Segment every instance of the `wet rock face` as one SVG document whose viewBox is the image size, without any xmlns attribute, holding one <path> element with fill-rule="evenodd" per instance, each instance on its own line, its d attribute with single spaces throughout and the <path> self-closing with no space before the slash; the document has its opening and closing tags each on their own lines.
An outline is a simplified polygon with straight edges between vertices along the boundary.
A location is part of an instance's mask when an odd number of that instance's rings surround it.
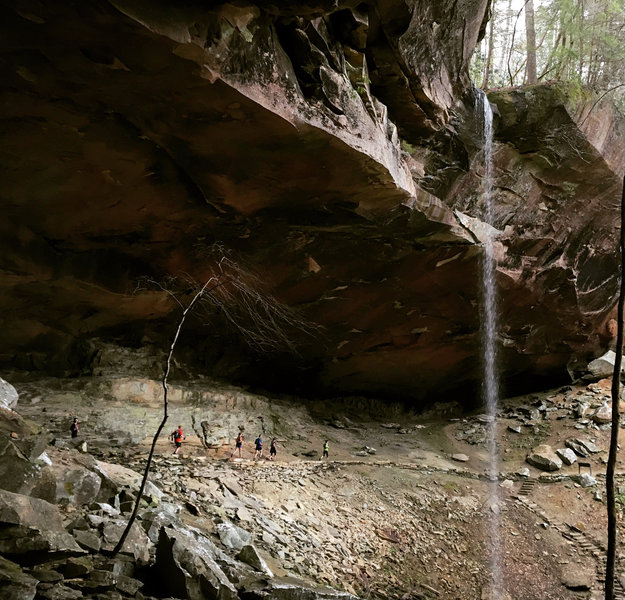
<svg viewBox="0 0 625 600">
<path fill-rule="evenodd" d="M 508 355 L 508 369 L 522 372 L 533 362 L 537 372 L 567 367 L 571 373 L 582 368 L 584 355 L 594 354 L 614 336 L 609 316 L 618 292 L 618 258 L 615 250 L 618 240 L 615 226 L 621 190 L 622 163 L 625 152 L 623 129 L 608 106 L 597 105 L 592 97 L 573 100 L 567 87 L 553 85 L 491 93 L 489 97 L 495 112 L 496 136 L 493 171 L 495 226 L 504 233 L 499 238 L 504 248 L 499 263 L 501 290 L 501 328 L 505 341 L 503 353 Z M 459 210 L 480 213 L 481 199 L 469 189 L 479 184 L 479 168 L 469 174 L 454 191 L 453 203 Z"/>
<path fill-rule="evenodd" d="M 156 285 L 137 285 L 142 278 L 158 281 L 185 273 L 201 283 L 213 272 L 215 241 L 258 275 L 266 292 L 298 310 L 306 321 L 323 326 L 318 335 L 291 334 L 300 345 L 299 356 L 256 356 L 243 347 L 220 317 L 191 323 L 180 344 L 184 359 L 218 375 L 310 391 L 371 394 L 422 399 L 467 385 L 477 379 L 479 338 L 478 243 L 452 209 L 478 215 L 479 164 L 469 165 L 479 143 L 455 121 L 472 113 L 466 64 L 482 31 L 487 0 L 382 0 L 375 2 L 290 2 L 218 4 L 120 1 L 48 7 L 28 1 L 3 3 L 0 13 L 6 37 L 1 57 L 8 69 L 1 97 L 5 214 L 0 230 L 0 274 L 3 341 L 0 365 L 67 373 L 99 372 L 108 359 L 97 337 L 134 347 L 151 345 L 159 363 L 180 307 Z M 595 113 L 589 121 L 558 110 L 564 130 L 540 130 L 555 150 L 574 136 L 577 145 L 593 144 L 592 177 L 576 152 L 557 158 L 536 152 L 536 163 L 528 163 L 533 127 L 516 118 L 534 104 L 517 96 L 501 101 L 498 161 L 512 183 L 500 180 L 502 207 L 496 226 L 514 224 L 500 278 L 506 312 L 523 308 L 522 317 L 506 319 L 506 344 L 513 373 L 562 374 L 572 355 L 595 351 L 605 340 L 594 335 L 612 304 L 614 253 L 607 242 L 587 244 L 596 217 L 608 228 L 613 186 L 606 183 L 623 158 L 607 140 L 613 129 Z M 548 217 L 575 213 L 592 194 L 594 208 L 583 233 L 573 217 L 555 226 Z M 558 165 L 565 165 L 571 179 L 558 193 Z M 535 214 L 547 196 L 548 212 L 538 232 Z M 560 201 L 573 192 L 576 209 Z M 155 375 L 154 361 L 146 360 L 148 375 Z M 567 308 L 552 327 L 553 314 Z"/>
</svg>

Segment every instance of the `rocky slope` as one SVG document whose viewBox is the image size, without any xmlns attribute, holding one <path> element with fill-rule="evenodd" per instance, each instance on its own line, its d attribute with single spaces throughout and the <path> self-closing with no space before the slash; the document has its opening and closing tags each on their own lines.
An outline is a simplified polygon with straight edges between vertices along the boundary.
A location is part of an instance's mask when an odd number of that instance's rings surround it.
<svg viewBox="0 0 625 600">
<path fill-rule="evenodd" d="M 362 399 L 321 405 L 255 394 L 205 381 L 194 390 L 173 385 L 170 423 L 182 424 L 186 432 L 182 455 L 175 457 L 164 435 L 157 445 L 151 477 L 132 532 L 119 555 L 110 555 L 133 506 L 159 406 L 153 392 L 159 384 L 145 380 L 106 381 L 98 392 L 92 380 L 16 380 L 19 413 L 1 408 L 0 499 L 0 593 L 13 600 L 76 598 L 209 598 L 338 600 L 350 598 L 489 599 L 490 527 L 494 514 L 500 514 L 503 579 L 510 598 L 566 600 L 602 597 L 601 571 L 605 541 L 605 513 L 602 482 L 609 433 L 599 416 L 610 390 L 604 382 L 508 400 L 497 416 L 501 471 L 495 484 L 490 481 L 485 415 L 450 416 L 448 404 L 422 416 Z M 575 463 L 552 474 L 524 462 L 537 444 L 561 447 L 573 438 L 593 449 L 579 458 L 590 465 L 596 482 L 582 488 Z M 251 440 L 260 432 L 279 439 L 277 460 L 253 461 Z M 234 434 L 242 428 L 247 437 L 242 458 L 229 461 Z M 72 441 L 67 432 L 73 414 L 80 415 L 81 435 Z M 324 439 L 330 440 L 330 460 L 319 460 Z M 109 402 L 101 402 L 103 390 L 110 390 Z M 618 481 L 625 486 L 620 458 Z M 182 401 L 183 394 L 194 395 L 195 402 Z"/>
<path fill-rule="evenodd" d="M 505 580 L 525 598 L 583 598 L 601 589 L 601 562 L 605 545 L 605 511 L 602 500 L 609 431 L 604 414 L 609 407 L 609 380 L 508 400 L 497 414 L 500 467 L 497 499 L 493 497 L 486 454 L 488 418 L 481 414 L 463 415 L 447 404 L 421 415 L 361 398 L 316 403 L 259 395 L 205 381 L 194 386 L 171 384 L 170 423 L 182 424 L 186 433 L 182 456 L 173 456 L 164 435 L 158 442 L 151 478 L 135 530 L 122 555 L 113 560 L 106 553 L 116 542 L 136 496 L 137 483 L 160 412 L 157 381 L 108 376 L 97 387 L 94 380 L 14 380 L 20 399 L 4 384 L 3 396 L 21 415 L 3 407 L 0 470 L 4 501 L 2 555 L 14 564 L 2 567 L 12 585 L 29 588 L 18 598 L 98 596 L 106 591 L 116 597 L 161 597 L 181 567 L 188 573 L 178 587 L 167 589 L 173 597 L 193 597 L 199 581 L 207 577 L 244 598 L 256 598 L 281 585 L 306 589 L 322 583 L 359 596 L 378 598 L 483 598 L 489 583 L 489 524 L 493 514 L 502 514 Z M 252 439 L 260 433 L 279 440 L 277 461 L 252 461 Z M 541 448 L 568 449 L 572 456 L 553 473 L 544 464 L 535 469 L 533 455 Z M 242 429 L 247 437 L 242 460 L 228 461 L 235 434 Z M 70 441 L 67 430 L 73 414 L 80 417 L 81 435 Z M 577 460 L 589 463 L 593 478 L 579 478 Z M 330 440 L 330 461 L 319 461 L 323 440 Z M 190 558 L 188 543 L 203 549 L 198 560 Z M 165 533 L 174 552 L 163 550 Z M 581 596 L 567 588 L 588 589 Z"/>
<path fill-rule="evenodd" d="M 180 307 L 156 283 L 183 276 L 181 285 L 166 284 L 187 303 L 190 279 L 202 283 L 212 276 L 223 252 L 260 279 L 253 285 L 294 309 L 308 326 L 286 332 L 299 351 L 283 346 L 276 354 L 248 350 L 221 311 L 189 323 L 180 345 L 190 366 L 216 375 L 292 390 L 409 398 L 417 404 L 471 385 L 479 380 L 479 290 L 475 280 L 481 251 L 479 220 L 482 140 L 466 65 L 485 24 L 487 0 L 387 0 L 323 2 L 211 3 L 128 0 L 44 4 L 31 0 L 2 3 L 4 86 L 0 93 L 4 215 L 0 251 L 2 365 L 59 374 L 97 373 L 104 354 L 98 338 L 126 347 L 166 348 Z M 614 225 L 624 153 L 618 125 L 608 108 L 583 98 L 573 102 L 565 89 L 546 87 L 491 94 L 498 111 L 496 161 L 497 228 L 503 230 L 498 281 L 501 293 L 505 374 L 536 386 L 536 377 L 559 379 L 610 342 L 608 323 L 616 289 Z"/>
</svg>

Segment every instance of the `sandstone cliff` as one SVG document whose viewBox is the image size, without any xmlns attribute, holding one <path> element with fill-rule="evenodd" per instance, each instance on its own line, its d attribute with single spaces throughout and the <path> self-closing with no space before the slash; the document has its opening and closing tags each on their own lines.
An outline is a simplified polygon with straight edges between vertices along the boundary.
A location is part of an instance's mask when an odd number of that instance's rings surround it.
<svg viewBox="0 0 625 600">
<path fill-rule="evenodd" d="M 180 307 L 158 288 L 137 288 L 138 279 L 186 275 L 203 282 L 213 270 L 211 248 L 217 242 L 262 279 L 266 291 L 297 310 L 307 323 L 323 326 L 314 335 L 293 333 L 299 354 L 258 354 L 246 349 L 219 314 L 190 324 L 180 347 L 186 361 L 213 373 L 266 385 L 426 399 L 479 381 L 479 299 L 477 279 L 481 242 L 465 216 L 480 216 L 481 142 L 467 66 L 473 48 L 483 31 L 488 0 L 412 0 L 201 3 L 129 0 L 41 4 L 32 0 L 17 0 L 2 4 L 4 84 L 2 91 L 2 225 L 0 271 L 3 343 L 0 359 L 5 366 L 70 373 L 92 372 L 104 358 L 97 338 L 128 346 L 165 347 Z M 589 100 L 570 101 L 565 89 L 547 87 L 491 94 L 498 111 L 495 181 L 498 206 L 495 227 L 501 230 L 502 347 L 508 376 L 559 378 L 610 342 L 606 328 L 616 289 L 616 214 L 624 152 L 617 122 L 608 109 Z"/>
</svg>

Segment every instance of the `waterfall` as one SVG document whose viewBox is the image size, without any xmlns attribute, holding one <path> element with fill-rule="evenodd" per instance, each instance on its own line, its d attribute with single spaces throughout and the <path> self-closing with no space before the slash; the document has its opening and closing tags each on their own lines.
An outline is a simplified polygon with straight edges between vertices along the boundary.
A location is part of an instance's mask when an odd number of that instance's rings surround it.
<svg viewBox="0 0 625 600">
<path fill-rule="evenodd" d="M 489 226 L 484 241 L 484 250 L 481 262 L 481 307 L 482 329 L 483 373 L 482 397 L 488 417 L 489 493 L 489 507 L 492 512 L 490 523 L 490 564 L 492 579 L 492 600 L 499 600 L 504 597 L 501 567 L 501 518 L 499 509 L 500 499 L 498 475 L 499 465 L 496 436 L 499 393 L 499 386 L 497 366 L 496 340 L 498 325 L 496 278 L 496 259 L 494 255 L 494 230 L 492 164 L 493 138 L 493 114 L 485 93 L 478 89 L 476 106 L 478 114 L 482 114 L 483 158 L 483 176 L 481 190 L 481 220 Z"/>
</svg>

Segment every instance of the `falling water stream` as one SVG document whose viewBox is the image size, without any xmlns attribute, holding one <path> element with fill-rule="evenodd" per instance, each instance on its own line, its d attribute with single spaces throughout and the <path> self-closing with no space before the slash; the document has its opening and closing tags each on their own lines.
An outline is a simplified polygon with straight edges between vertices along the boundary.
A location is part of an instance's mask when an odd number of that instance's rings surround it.
<svg viewBox="0 0 625 600">
<path fill-rule="evenodd" d="M 504 597 L 501 567 L 501 519 L 499 509 L 500 500 L 498 476 L 499 471 L 496 435 L 499 392 L 496 358 L 497 312 L 497 295 L 495 282 L 496 260 L 494 252 L 493 201 L 492 188 L 493 114 L 486 95 L 478 89 L 477 104 L 478 111 L 482 108 L 483 125 L 482 129 L 483 141 L 483 175 L 481 192 L 482 220 L 487 226 L 483 241 L 484 247 L 481 264 L 482 286 L 481 286 L 483 373 L 482 395 L 488 418 L 488 443 L 490 482 L 489 487 L 489 505 L 491 514 L 489 518 L 491 583 L 491 600 L 500 600 Z"/>
</svg>

